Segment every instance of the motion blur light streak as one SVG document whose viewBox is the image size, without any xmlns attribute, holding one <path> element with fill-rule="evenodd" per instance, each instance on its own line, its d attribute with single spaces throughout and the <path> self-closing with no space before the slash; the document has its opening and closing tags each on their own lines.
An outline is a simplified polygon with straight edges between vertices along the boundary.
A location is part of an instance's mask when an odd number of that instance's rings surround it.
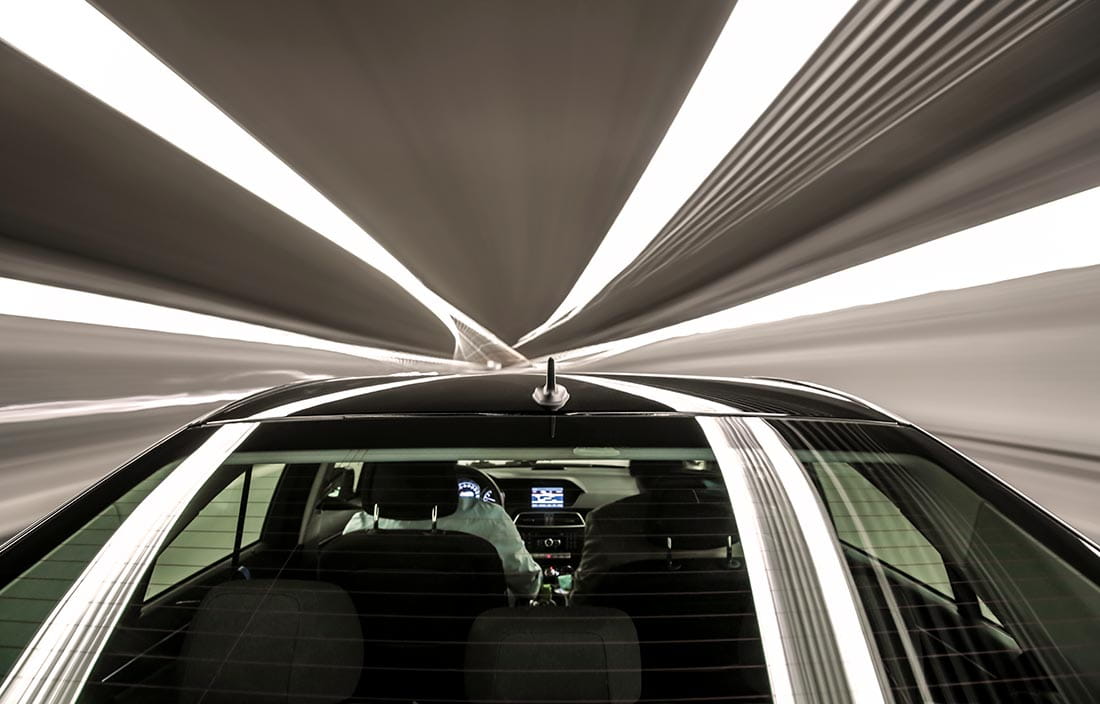
<svg viewBox="0 0 1100 704">
<path fill-rule="evenodd" d="M 0 406 L 0 424 L 42 421 L 105 414 L 125 413 L 169 407 L 199 405 L 230 401 L 262 391 L 269 387 L 248 389 L 230 390 L 220 392 L 176 394 L 157 396 L 140 396 L 93 400 L 61 401 Z"/>
<path fill-rule="evenodd" d="M 820 0 L 813 2 L 769 0 L 739 0 L 690 91 L 649 164 L 601 244 L 565 299 L 545 323 L 523 336 L 517 344 L 527 343 L 573 317 L 644 250 L 777 96 L 854 4 L 853 0 Z M 798 22 L 790 20 L 797 13 Z"/>
<path fill-rule="evenodd" d="M 969 288 L 1058 270 L 1100 265 L 1100 235 L 1097 231 L 1096 213 L 1100 212 L 1100 188 L 1085 191 L 863 264 L 821 278 L 733 308 L 645 334 L 554 355 L 561 361 L 602 358 L 666 340 L 746 327 L 902 299 L 940 291 Z"/>
<path fill-rule="evenodd" d="M 21 317 L 0 316 L 0 405 L 11 411 L 0 425 L 0 541 L 45 514 L 167 434 L 226 403 L 225 396 L 331 376 L 399 375 L 453 372 L 458 365 L 450 358 L 433 363 L 370 359 L 312 349 Z M 162 401 L 143 408 L 142 399 Z M 189 401 L 207 400 L 198 406 Z"/>
<path fill-rule="evenodd" d="M 764 375 L 813 381 L 872 401 L 935 433 L 1093 538 L 1100 536 L 1100 520 L 1095 509 L 1096 479 L 1100 474 L 1100 439 L 1096 432 L 1096 418 L 1100 416 L 1100 369 L 1100 320 L 1095 303 L 1100 299 L 1100 266 L 1068 269 L 971 288 L 953 290 L 762 325 L 668 340 L 588 363 L 581 359 L 568 365 L 571 370 L 651 374 L 655 372 L 712 376 Z"/>
<path fill-rule="evenodd" d="M 337 342 L 248 323 L 146 303 L 12 279 L 0 278 L 0 314 L 41 319 L 242 341 L 326 351 L 369 359 L 411 363 L 420 362 L 451 364 L 463 368 L 467 363 Z"/>
<path fill-rule="evenodd" d="M 472 349 L 479 353 L 488 343 L 516 361 L 522 359 L 487 330 L 433 292 L 358 225 L 257 140 L 116 25 L 90 5 L 79 0 L 38 0 L 29 3 L 11 2 L 0 4 L 0 39 L 127 116 L 287 214 L 392 279 L 437 316 L 456 338 L 456 354 Z M 471 345 L 465 339 L 469 331 L 489 341 Z"/>
<path fill-rule="evenodd" d="M 1100 110 L 1100 45 L 1095 40 L 1100 4 L 1087 2 L 957 3 L 863 0 L 841 22 L 750 130 L 641 254 L 575 316 L 522 347 L 526 355 L 536 357 L 639 335 L 728 309 L 967 228 L 1100 185 Z"/>
<path fill-rule="evenodd" d="M 0 348 L 0 539 L 47 512 L 160 437 L 250 390 L 333 376 L 511 371 L 552 354 L 563 371 L 778 377 L 810 381 L 864 397 L 932 430 L 1093 537 L 1100 536 L 1095 500 L 1100 472 L 1100 314 L 1100 118 L 1100 3 L 1081 0 L 952 3 L 935 0 L 543 0 L 386 0 L 272 4 L 259 0 L 0 0 Z"/>
</svg>

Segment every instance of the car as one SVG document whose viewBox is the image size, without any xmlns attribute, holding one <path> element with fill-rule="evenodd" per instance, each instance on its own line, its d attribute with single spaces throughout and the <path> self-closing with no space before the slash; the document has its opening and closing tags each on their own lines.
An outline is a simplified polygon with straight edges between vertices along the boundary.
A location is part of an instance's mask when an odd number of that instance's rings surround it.
<svg viewBox="0 0 1100 704">
<path fill-rule="evenodd" d="M 279 387 L 230 404 L 175 432 L 6 544 L 0 551 L 0 701 L 7 702 L 827 702 L 1090 702 L 1100 693 L 1100 549 L 972 461 L 912 424 L 847 394 L 798 381 L 625 374 L 547 374 L 532 368 L 479 374 L 327 379 Z"/>
</svg>

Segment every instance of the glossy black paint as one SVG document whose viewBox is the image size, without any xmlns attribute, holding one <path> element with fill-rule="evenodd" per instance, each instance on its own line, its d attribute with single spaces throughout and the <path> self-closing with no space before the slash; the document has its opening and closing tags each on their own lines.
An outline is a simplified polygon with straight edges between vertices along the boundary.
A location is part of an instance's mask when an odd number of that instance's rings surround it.
<svg viewBox="0 0 1100 704">
<path fill-rule="evenodd" d="M 543 416 L 548 414 L 531 399 L 531 392 L 544 381 L 539 371 L 472 375 L 439 379 L 319 405 L 299 412 L 293 416 L 332 416 L 366 414 L 490 413 Z M 777 414 L 813 418 L 831 418 L 861 421 L 893 422 L 893 418 L 846 397 L 795 383 L 777 383 L 749 380 L 631 375 L 591 374 L 688 394 L 726 404 L 748 414 Z M 279 387 L 230 404 L 204 418 L 202 422 L 221 422 L 246 418 L 289 403 L 319 397 L 329 393 L 400 381 L 403 377 L 383 376 L 314 381 Z M 560 380 L 570 389 L 571 398 L 560 413 L 642 413 L 671 411 L 669 406 L 565 376 Z"/>
<path fill-rule="evenodd" d="M 580 417 L 543 415 L 516 417 L 413 417 L 307 421 L 291 423 L 266 423 L 257 428 L 239 448 L 243 452 L 252 451 L 387 448 L 471 447 L 599 447 L 610 446 L 639 447 L 709 447 L 698 423 L 693 418 L 641 417 Z"/>
<path fill-rule="evenodd" d="M 300 382 L 276 387 L 257 393 L 230 403 L 204 417 L 200 422 L 210 422 L 242 419 L 287 404 L 327 394 L 355 388 L 368 388 L 375 385 L 397 381 L 403 377 L 383 376 L 338 378 Z"/>
<path fill-rule="evenodd" d="M 792 416 L 830 418 L 865 421 L 894 422 L 894 418 L 861 404 L 850 398 L 793 382 L 774 382 L 746 379 L 720 379 L 622 374 L 594 374 L 683 393 L 723 403 L 746 413 L 784 414 Z"/>
<path fill-rule="evenodd" d="M 366 413 L 492 413 L 548 415 L 532 398 L 532 391 L 545 381 L 541 373 L 503 373 L 450 378 L 370 394 L 312 408 L 295 415 L 332 415 Z M 618 411 L 627 412 L 665 412 L 672 410 L 667 406 L 592 384 L 562 379 L 570 393 L 570 399 L 561 413 Z"/>
</svg>

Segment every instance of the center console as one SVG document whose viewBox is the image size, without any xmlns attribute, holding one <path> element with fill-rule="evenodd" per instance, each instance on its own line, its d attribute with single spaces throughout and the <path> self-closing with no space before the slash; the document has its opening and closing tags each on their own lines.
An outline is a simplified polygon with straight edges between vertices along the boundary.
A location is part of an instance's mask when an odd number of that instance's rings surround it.
<svg viewBox="0 0 1100 704">
<path fill-rule="evenodd" d="M 583 547 L 585 524 L 583 516 L 579 512 L 567 511 L 529 511 L 517 513 L 514 521 L 527 549 L 535 559 L 545 566 L 550 563 L 559 568 L 567 564 L 576 564 L 579 560 Z"/>
<path fill-rule="evenodd" d="M 511 516 L 527 550 L 543 569 L 543 585 L 559 598 L 570 591 L 573 570 L 579 564 L 584 543 L 585 527 L 585 509 L 572 508 L 584 492 L 576 483 L 566 478 L 545 476 L 537 478 L 509 478 L 497 479 L 505 493 L 505 508 Z"/>
<path fill-rule="evenodd" d="M 568 603 L 575 566 L 579 564 L 584 540 L 585 523 L 582 514 L 572 511 L 529 511 L 516 514 L 515 523 L 529 553 L 543 569 L 543 592 L 539 599 L 564 605 Z"/>
</svg>

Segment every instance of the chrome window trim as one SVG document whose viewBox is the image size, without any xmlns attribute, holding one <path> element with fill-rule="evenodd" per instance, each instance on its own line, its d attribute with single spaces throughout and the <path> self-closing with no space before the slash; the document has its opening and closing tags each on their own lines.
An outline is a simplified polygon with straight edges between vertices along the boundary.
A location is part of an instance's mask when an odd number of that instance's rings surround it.
<svg viewBox="0 0 1100 704">
<path fill-rule="evenodd" d="M 712 414 L 697 418 L 717 459 L 730 494 L 750 578 L 775 703 L 800 702 L 850 701 L 859 704 L 888 704 L 894 701 L 871 632 L 829 517 L 800 463 L 776 432 L 762 420 L 713 416 L 724 411 L 736 414 L 735 408 L 686 394 L 611 378 L 572 374 L 563 376 L 637 395 L 683 411 Z M 790 600 L 795 591 L 785 591 L 799 577 L 785 560 L 798 551 L 808 555 L 820 590 L 816 605 Z M 810 663 L 806 654 L 795 652 L 801 644 L 791 634 L 805 632 L 806 625 L 817 630 L 817 644 L 833 652 Z M 806 606 L 826 613 L 829 627 L 822 633 L 821 624 L 801 624 L 789 616 L 806 611 Z M 798 536 L 778 533 L 791 527 L 763 517 L 761 513 L 783 514 L 782 502 L 789 502 Z M 839 662 L 839 690 L 834 677 L 823 677 L 816 667 L 822 659 Z M 801 550 L 793 543 L 800 537 Z"/>
<path fill-rule="evenodd" d="M 260 424 L 253 422 L 221 427 L 162 481 L 134 510 L 93 558 L 36 632 L 0 687 L 0 704 L 68 704 L 77 700 L 94 666 L 133 596 L 142 576 L 152 564 L 189 502 L 222 463 Z M 364 388 L 348 390 L 288 404 L 266 413 L 290 414 L 318 405 L 376 392 L 449 378 L 454 376 L 435 376 L 409 379 Z"/>
</svg>

